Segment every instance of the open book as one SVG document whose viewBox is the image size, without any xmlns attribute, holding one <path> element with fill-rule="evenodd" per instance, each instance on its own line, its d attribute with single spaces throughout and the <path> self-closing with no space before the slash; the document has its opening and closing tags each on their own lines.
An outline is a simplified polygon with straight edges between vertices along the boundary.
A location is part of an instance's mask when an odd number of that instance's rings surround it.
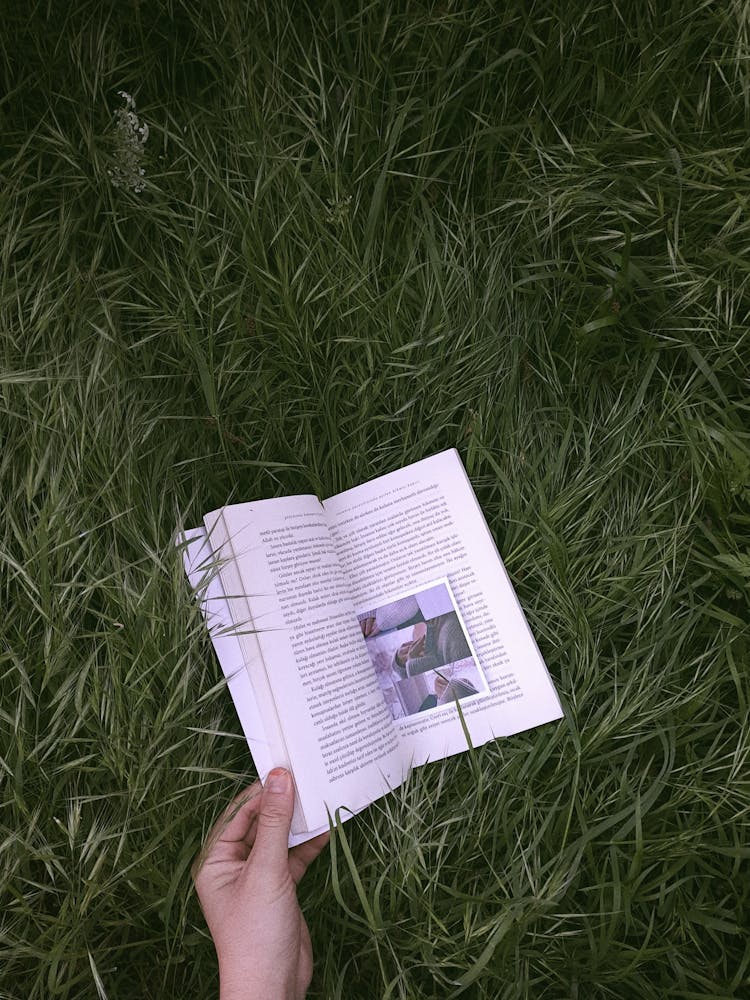
<svg viewBox="0 0 750 1000">
<path fill-rule="evenodd" d="M 184 533 L 185 571 L 198 596 L 259 774 L 263 780 L 271 767 L 284 766 L 293 773 L 298 797 L 289 845 L 309 839 L 326 828 L 337 809 L 345 819 L 403 782 L 409 769 L 468 749 L 464 724 L 474 746 L 562 717 L 561 707 L 545 665 L 519 605 L 457 452 L 451 449 L 323 501 L 307 495 L 229 505 L 205 516 L 204 527 Z"/>
</svg>

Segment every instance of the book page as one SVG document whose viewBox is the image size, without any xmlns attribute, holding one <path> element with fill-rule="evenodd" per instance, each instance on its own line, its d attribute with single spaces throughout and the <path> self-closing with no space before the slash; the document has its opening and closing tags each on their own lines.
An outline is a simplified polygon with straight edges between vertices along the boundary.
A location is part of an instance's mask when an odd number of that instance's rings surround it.
<svg viewBox="0 0 750 1000">
<path fill-rule="evenodd" d="M 397 734 L 377 684 L 351 598 L 347 577 L 342 573 L 326 515 L 317 497 L 301 496 L 228 506 L 204 518 L 212 548 L 222 557 L 220 576 L 233 622 L 251 622 L 251 627 L 237 632 L 249 663 L 256 642 L 261 655 L 254 661 L 271 691 L 306 826 L 310 830 L 328 823 L 328 813 L 341 807 L 354 812 L 378 798 L 401 781 Z"/>
<path fill-rule="evenodd" d="M 216 564 L 216 558 L 209 544 L 204 529 L 187 530 L 181 539 L 183 563 L 188 580 L 199 602 L 214 650 L 223 672 L 257 771 L 262 781 L 274 766 L 289 766 L 273 703 L 263 698 L 264 687 L 256 684 L 258 694 L 253 688 L 250 678 L 256 671 L 255 662 L 260 655 L 257 643 L 247 661 L 231 618 Z"/>
<path fill-rule="evenodd" d="M 383 698 L 399 730 L 403 761 L 414 766 L 468 749 L 456 706 L 458 700 L 474 746 L 496 737 L 516 733 L 563 716 L 560 704 L 543 660 L 527 624 L 456 450 L 451 450 L 422 461 L 324 501 L 341 565 L 351 582 L 352 597 Z M 433 609 L 424 600 L 430 590 L 437 603 Z"/>
<path fill-rule="evenodd" d="M 274 704 L 268 705 L 268 695 L 252 663 L 246 665 L 243 652 L 216 567 L 216 558 L 208 543 L 205 529 L 188 529 L 178 541 L 182 549 L 185 572 L 199 602 L 214 650 L 224 675 L 259 777 L 264 782 L 269 771 L 278 766 L 291 767 Z M 290 849 L 329 830 L 328 822 L 312 830 L 305 827 L 298 801 L 295 801 L 295 810 L 288 842 Z M 354 815 L 348 811 L 339 816 L 343 823 Z M 251 672 L 254 676 L 255 688 L 251 680 Z"/>
</svg>

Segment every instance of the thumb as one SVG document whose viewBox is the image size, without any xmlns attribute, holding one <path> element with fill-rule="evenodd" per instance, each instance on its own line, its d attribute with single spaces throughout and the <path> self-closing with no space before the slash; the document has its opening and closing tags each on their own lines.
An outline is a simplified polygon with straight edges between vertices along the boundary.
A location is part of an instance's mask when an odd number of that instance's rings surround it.
<svg viewBox="0 0 750 1000">
<path fill-rule="evenodd" d="M 288 841 L 294 805 L 294 789 L 291 774 L 282 768 L 276 768 L 268 774 L 262 792 L 255 839 L 252 855 L 258 865 L 270 873 L 286 874 L 288 870 Z"/>
</svg>

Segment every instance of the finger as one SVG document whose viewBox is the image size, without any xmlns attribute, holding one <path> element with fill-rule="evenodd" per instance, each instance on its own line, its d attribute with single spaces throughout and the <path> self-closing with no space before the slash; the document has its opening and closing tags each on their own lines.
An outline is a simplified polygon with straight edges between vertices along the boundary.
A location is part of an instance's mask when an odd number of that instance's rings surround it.
<svg viewBox="0 0 750 1000">
<path fill-rule="evenodd" d="M 236 842 L 236 847 L 241 845 L 244 851 L 243 859 L 247 858 L 248 855 L 254 844 L 257 828 L 257 821 L 258 819 L 257 814 L 252 817 L 248 828 L 241 842 Z"/>
<path fill-rule="evenodd" d="M 191 868 L 191 875 L 195 881 L 204 864 L 210 857 L 215 857 L 217 853 L 241 860 L 246 858 L 253 841 L 255 824 L 260 804 L 261 784 L 257 781 L 251 786 L 243 790 L 224 811 L 210 831 Z"/>
<path fill-rule="evenodd" d="M 288 841 L 294 805 L 294 789 L 291 774 L 282 768 L 276 768 L 268 774 L 261 797 L 252 856 L 253 862 L 272 874 L 282 875 L 288 873 Z"/>
<path fill-rule="evenodd" d="M 326 831 L 311 840 L 296 846 L 289 851 L 289 870 L 294 880 L 297 884 L 305 873 L 308 867 L 319 855 L 328 843 L 330 839 L 330 832 Z"/>
<path fill-rule="evenodd" d="M 258 814 L 260 807 L 262 788 L 260 781 L 255 781 L 252 786 L 243 790 L 226 809 L 212 830 L 212 835 L 215 833 L 218 840 L 225 842 L 234 842 L 243 841 L 246 837 L 254 820 Z"/>
</svg>

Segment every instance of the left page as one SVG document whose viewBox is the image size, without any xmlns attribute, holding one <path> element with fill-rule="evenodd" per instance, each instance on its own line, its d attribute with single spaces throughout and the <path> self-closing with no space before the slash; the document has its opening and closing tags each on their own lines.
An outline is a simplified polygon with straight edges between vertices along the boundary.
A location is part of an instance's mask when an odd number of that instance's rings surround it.
<svg viewBox="0 0 750 1000">
<path fill-rule="evenodd" d="M 290 767 L 283 738 L 273 704 L 269 704 L 270 693 L 258 688 L 258 678 L 252 662 L 247 662 L 228 608 L 216 565 L 216 558 L 208 543 L 205 529 L 189 529 L 178 541 L 182 549 L 183 563 L 187 577 L 201 608 L 215 653 L 222 669 L 259 777 L 264 781 L 269 771 L 276 766 Z M 306 828 L 300 809 L 296 803 L 289 840 L 290 847 L 306 841 L 328 829 L 328 824 L 312 830 Z M 251 682 L 251 675 L 255 675 L 256 687 Z"/>
<path fill-rule="evenodd" d="M 251 623 L 251 628 L 237 628 L 238 639 L 250 661 L 257 641 L 261 655 L 255 670 L 263 671 L 271 692 L 295 782 L 305 824 L 309 830 L 326 824 L 330 813 L 340 808 L 355 812 L 402 782 L 397 733 L 378 689 L 349 592 L 349 584 L 340 567 L 325 511 L 316 496 L 299 496 L 228 506 L 208 514 L 204 520 L 211 547 L 219 558 L 219 573 L 233 623 Z"/>
</svg>

